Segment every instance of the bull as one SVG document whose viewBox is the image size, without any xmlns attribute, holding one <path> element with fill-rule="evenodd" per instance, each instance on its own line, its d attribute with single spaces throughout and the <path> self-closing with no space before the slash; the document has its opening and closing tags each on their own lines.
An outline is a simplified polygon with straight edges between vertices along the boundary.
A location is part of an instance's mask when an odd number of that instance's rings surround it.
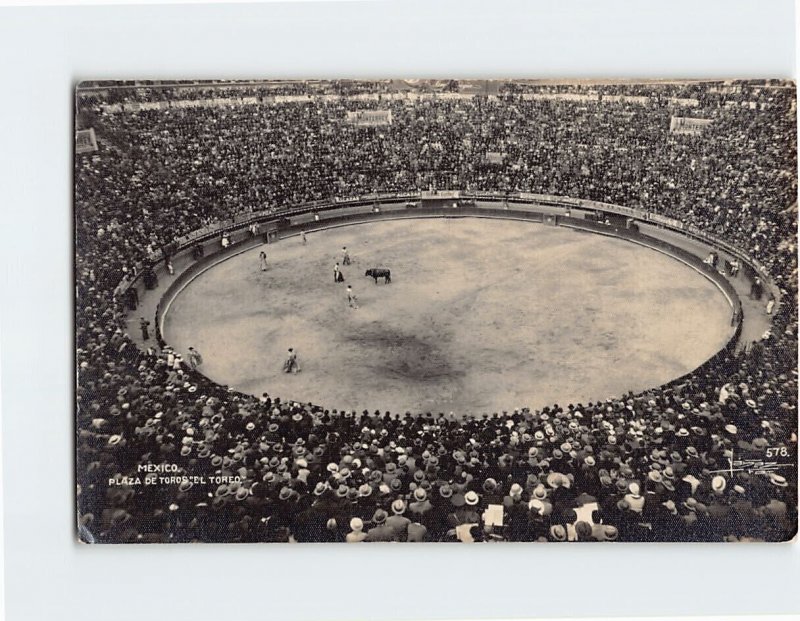
<svg viewBox="0 0 800 621">
<path fill-rule="evenodd" d="M 371 268 L 366 270 L 365 276 L 373 278 L 377 285 L 378 278 L 384 278 L 385 284 L 391 283 L 391 274 L 389 269 L 383 268 Z"/>
</svg>

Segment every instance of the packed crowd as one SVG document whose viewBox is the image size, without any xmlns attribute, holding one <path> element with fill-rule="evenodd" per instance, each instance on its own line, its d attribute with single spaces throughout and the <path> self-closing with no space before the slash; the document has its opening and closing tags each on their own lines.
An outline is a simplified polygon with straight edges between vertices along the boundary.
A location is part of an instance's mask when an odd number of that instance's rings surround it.
<svg viewBox="0 0 800 621">
<path fill-rule="evenodd" d="M 694 109 L 693 114 L 715 120 L 698 136 L 669 134 L 669 107 L 522 100 L 518 98 L 373 103 L 393 111 L 392 125 L 359 129 L 343 123 L 346 112 L 371 106 L 362 101 L 313 102 L 252 109 L 212 108 L 108 114 L 89 108 L 78 111 L 97 130 L 101 151 L 76 157 L 76 313 L 79 518 L 83 538 L 100 541 L 622 541 L 787 539 L 797 530 L 797 478 L 797 452 L 797 289 L 796 226 L 795 132 L 784 90 L 748 94 L 779 99 L 779 112 L 719 107 Z M 552 193 L 640 207 L 685 221 L 736 243 L 764 264 L 782 293 L 770 332 L 742 352 L 727 351 L 674 385 L 599 402 L 463 416 L 345 411 L 236 393 L 208 381 L 167 348 L 138 349 L 125 333 L 122 303 L 112 292 L 122 277 L 141 267 L 149 252 L 200 226 L 248 210 L 373 191 L 425 189 L 431 186 Z M 169 464 L 177 478 L 169 485 L 125 484 L 147 464 Z M 502 164 L 485 162 L 484 153 L 502 152 Z"/>
</svg>

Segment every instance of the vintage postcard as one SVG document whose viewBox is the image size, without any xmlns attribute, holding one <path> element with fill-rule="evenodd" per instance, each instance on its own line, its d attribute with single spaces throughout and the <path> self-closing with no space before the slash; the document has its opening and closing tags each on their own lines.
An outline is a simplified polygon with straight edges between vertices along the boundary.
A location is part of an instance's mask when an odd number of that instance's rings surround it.
<svg viewBox="0 0 800 621">
<path fill-rule="evenodd" d="M 693 81 L 413 80 L 86 81 L 76 86 L 74 148 L 77 538 L 86 543 L 245 542 L 779 542 L 797 535 L 797 151 L 795 83 L 770 79 Z"/>
</svg>

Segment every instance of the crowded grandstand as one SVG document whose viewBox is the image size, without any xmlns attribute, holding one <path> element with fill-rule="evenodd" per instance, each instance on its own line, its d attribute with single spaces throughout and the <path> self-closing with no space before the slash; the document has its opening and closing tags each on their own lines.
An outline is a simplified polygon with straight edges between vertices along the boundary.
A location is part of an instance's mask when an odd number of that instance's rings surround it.
<svg viewBox="0 0 800 621">
<path fill-rule="evenodd" d="M 77 89 L 75 154 L 77 479 L 79 538 L 91 542 L 784 541 L 797 531 L 797 160 L 795 87 L 782 82 L 662 82 L 629 84 L 388 80 L 380 82 L 276 82 L 84 83 Z M 283 219 L 304 205 L 330 203 L 345 197 L 452 190 L 515 196 L 526 193 L 567 197 L 641 210 L 726 240 L 774 290 L 770 327 L 759 340 L 732 345 L 687 376 L 663 386 L 582 403 L 534 403 L 505 411 L 475 413 L 362 411 L 331 408 L 272 395 L 252 396 L 212 382 L 160 338 L 142 345 L 128 334 L 127 314 L 137 306 L 119 283 L 133 283 L 168 261 L 178 239 L 248 214 L 270 212 Z M 167 477 L 169 484 L 141 484 L 149 476 Z"/>
</svg>

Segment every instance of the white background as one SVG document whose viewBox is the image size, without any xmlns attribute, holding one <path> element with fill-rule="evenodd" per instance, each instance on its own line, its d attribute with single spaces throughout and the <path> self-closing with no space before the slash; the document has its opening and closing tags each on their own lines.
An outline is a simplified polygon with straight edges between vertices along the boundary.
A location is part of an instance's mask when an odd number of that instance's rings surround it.
<svg viewBox="0 0 800 621">
<path fill-rule="evenodd" d="M 795 77 L 795 12 L 791 0 L 730 0 L 461 2 L 373 2 L 0 9 L 0 388 L 2 392 L 6 594 L 8 619 L 245 619 L 379 619 L 778 613 L 798 612 L 799 545 L 638 545 L 362 546 L 282 545 L 80 546 L 74 540 L 71 228 L 72 89 L 77 80 L 153 78 L 514 77 Z"/>
</svg>

